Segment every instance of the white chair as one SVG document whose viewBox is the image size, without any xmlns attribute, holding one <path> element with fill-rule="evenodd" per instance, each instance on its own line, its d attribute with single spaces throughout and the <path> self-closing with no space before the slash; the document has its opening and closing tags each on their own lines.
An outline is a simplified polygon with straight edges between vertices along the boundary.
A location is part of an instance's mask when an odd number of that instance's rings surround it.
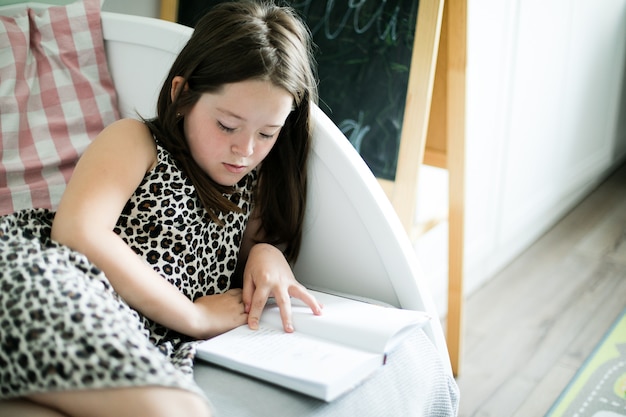
<svg viewBox="0 0 626 417">
<path fill-rule="evenodd" d="M 428 311 L 434 318 L 424 331 L 435 348 L 441 364 L 440 377 L 453 381 L 449 357 L 438 314 L 415 256 L 413 248 L 392 206 L 378 182 L 360 156 L 336 126 L 319 108 L 315 107 L 313 112 L 314 132 L 313 151 L 310 163 L 310 178 L 308 202 L 301 253 L 295 267 L 296 278 L 308 287 L 329 290 L 377 300 L 402 308 Z M 123 116 L 135 117 L 138 113 L 145 117 L 154 115 L 157 95 L 175 57 L 193 31 L 188 27 L 160 20 L 102 12 L 103 28 L 109 66 L 118 94 L 119 106 Z M 228 408 L 224 415 L 245 415 L 252 410 L 259 415 L 263 414 L 254 403 L 258 401 L 273 404 L 264 411 L 269 415 L 286 408 L 292 411 L 284 415 L 342 415 L 348 410 L 354 410 L 355 403 L 367 403 L 357 396 L 345 400 L 336 406 L 321 407 L 305 398 L 289 394 L 255 381 L 201 364 L 196 367 L 196 378 L 219 408 Z M 235 402 L 231 390 L 233 385 L 241 387 L 239 392 L 255 391 L 256 395 L 246 404 L 239 396 Z M 442 398 L 450 399 L 451 409 L 458 398 L 450 398 L 450 386 L 443 385 L 432 390 L 441 390 Z M 425 384 L 437 384 L 423 375 L 414 375 Z M 370 396 L 380 388 L 374 387 L 365 396 Z M 380 402 L 384 395 L 378 392 L 379 398 L 370 400 Z"/>
</svg>

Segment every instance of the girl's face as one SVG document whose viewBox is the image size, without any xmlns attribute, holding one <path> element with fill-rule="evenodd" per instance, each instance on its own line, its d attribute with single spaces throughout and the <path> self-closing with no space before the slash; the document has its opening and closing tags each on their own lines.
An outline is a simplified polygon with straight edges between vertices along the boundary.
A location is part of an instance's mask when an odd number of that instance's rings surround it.
<svg viewBox="0 0 626 417">
<path fill-rule="evenodd" d="M 184 123 L 184 131 L 194 160 L 217 184 L 233 186 L 260 164 L 272 149 L 285 122 L 292 109 L 293 97 L 285 90 L 275 86 L 270 81 L 247 80 L 240 82 L 224 85 L 220 92 L 212 93 L 205 93 L 185 116 Z"/>
</svg>

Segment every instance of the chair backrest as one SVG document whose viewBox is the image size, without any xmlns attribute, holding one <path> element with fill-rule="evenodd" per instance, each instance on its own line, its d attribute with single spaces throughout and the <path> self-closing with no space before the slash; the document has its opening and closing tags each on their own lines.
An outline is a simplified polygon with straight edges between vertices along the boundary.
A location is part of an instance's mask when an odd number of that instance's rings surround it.
<svg viewBox="0 0 626 417">
<path fill-rule="evenodd" d="M 315 107 L 313 113 L 314 131 L 313 152 L 310 163 L 310 185 L 301 254 L 294 268 L 298 280 L 308 286 L 375 299 L 403 308 L 428 311 L 434 318 L 432 324 L 426 331 L 443 356 L 444 363 L 449 363 L 447 349 L 435 306 L 415 256 L 413 248 L 391 204 L 375 178 L 360 156 L 336 126 L 319 108 Z M 108 62 L 118 95 L 120 109 L 123 117 L 154 116 L 157 95 L 174 59 L 191 34 L 192 28 L 156 19 L 102 12 L 103 28 Z"/>
<path fill-rule="evenodd" d="M 162 85 L 175 58 L 190 36 L 193 30 L 188 27 L 157 19 L 107 12 L 102 12 L 102 23 L 109 68 L 112 77 L 118 94 L 118 106 L 123 117 L 139 117 L 150 118 L 156 114 L 156 103 Z"/>
</svg>

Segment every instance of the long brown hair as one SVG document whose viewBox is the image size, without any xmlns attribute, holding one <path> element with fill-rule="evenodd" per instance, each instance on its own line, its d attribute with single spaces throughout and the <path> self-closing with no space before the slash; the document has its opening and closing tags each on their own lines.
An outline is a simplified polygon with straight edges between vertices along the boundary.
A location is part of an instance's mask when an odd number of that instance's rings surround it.
<svg viewBox="0 0 626 417">
<path fill-rule="evenodd" d="M 291 8 L 277 6 L 270 2 L 241 1 L 218 4 L 199 20 L 189 41 L 177 57 L 161 90 L 157 105 L 157 118 L 146 122 L 164 147 L 173 155 L 192 182 L 208 214 L 215 221 L 219 221 L 216 214 L 239 209 L 222 195 L 233 190 L 216 183 L 195 163 L 185 138 L 181 116 L 195 104 L 203 93 L 218 92 L 224 84 L 253 79 L 267 80 L 291 93 L 294 98 L 295 107 L 288 117 L 272 150 L 258 168 L 258 184 L 255 194 L 255 203 L 260 219 L 265 242 L 285 245 L 284 253 L 288 260 L 294 261 L 299 253 L 307 190 L 307 163 L 311 140 L 310 125 L 311 103 L 317 103 L 317 86 L 311 48 L 310 32 Z M 178 75 L 186 80 L 187 88 L 181 88 L 172 101 L 171 95 L 172 81 Z"/>
</svg>

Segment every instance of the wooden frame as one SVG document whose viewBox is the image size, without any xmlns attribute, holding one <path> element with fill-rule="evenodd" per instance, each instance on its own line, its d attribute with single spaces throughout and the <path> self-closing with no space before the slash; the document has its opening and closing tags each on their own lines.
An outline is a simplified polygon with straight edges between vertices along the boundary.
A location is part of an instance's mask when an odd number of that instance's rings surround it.
<svg viewBox="0 0 626 417">
<path fill-rule="evenodd" d="M 421 0 L 417 18 L 404 116 L 399 149 L 395 181 L 379 179 L 379 181 L 392 203 L 400 219 L 409 235 L 413 237 L 414 218 L 416 206 L 416 195 L 419 167 L 424 159 L 432 97 L 440 38 L 444 0 Z"/>
<path fill-rule="evenodd" d="M 416 197 L 420 193 L 417 186 L 420 165 L 425 164 L 447 169 L 449 177 L 448 238 L 448 292 L 447 343 L 454 375 L 458 375 L 462 349 L 463 271 L 465 168 L 465 90 L 467 0 L 425 0 L 421 0 L 419 10 L 407 96 L 406 107 L 395 181 L 379 180 L 392 203 L 409 236 L 414 240 L 420 232 L 415 223 Z"/>
<path fill-rule="evenodd" d="M 431 155 L 427 152 L 423 163 L 436 165 L 441 159 L 439 155 L 445 155 L 444 162 L 449 174 L 449 208 L 448 223 L 449 227 L 448 248 L 448 295 L 447 342 L 454 376 L 458 375 L 461 366 L 463 323 L 464 214 L 465 206 L 465 98 L 467 0 L 447 0 L 444 11 L 440 49 L 441 60 L 438 59 L 437 77 L 442 77 L 435 81 L 433 105 L 431 115 L 427 145 L 432 151 Z M 440 132 L 437 140 L 436 130 Z"/>
<path fill-rule="evenodd" d="M 161 0 L 160 15 L 161 19 L 173 22 L 177 22 L 178 8 L 178 0 Z"/>
</svg>

